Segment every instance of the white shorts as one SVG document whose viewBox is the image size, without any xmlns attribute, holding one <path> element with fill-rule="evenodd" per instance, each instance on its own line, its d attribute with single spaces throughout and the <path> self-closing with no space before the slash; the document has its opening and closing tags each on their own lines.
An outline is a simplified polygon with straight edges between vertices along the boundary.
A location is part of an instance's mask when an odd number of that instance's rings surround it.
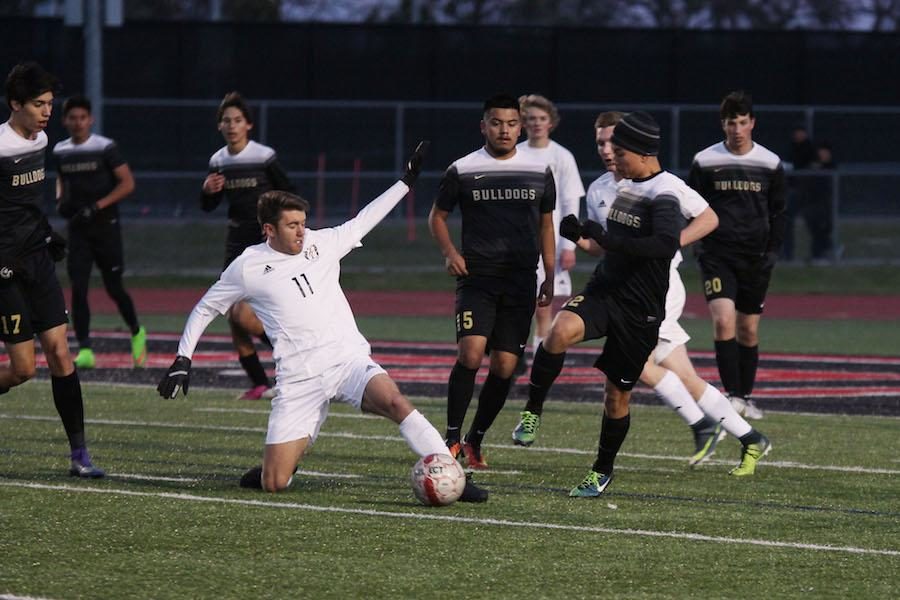
<svg viewBox="0 0 900 600">
<path fill-rule="evenodd" d="M 670 274 L 669 288 L 666 298 L 666 315 L 660 327 L 657 345 L 651 354 L 654 363 L 659 364 L 679 345 L 685 345 L 691 338 L 679 323 L 686 300 L 686 293 L 685 288 L 677 270 L 671 269 Z"/>
<path fill-rule="evenodd" d="M 335 401 L 347 403 L 359 409 L 366 386 L 373 376 L 387 372 L 368 356 L 362 356 L 331 367 L 319 376 L 299 381 L 282 384 L 278 382 L 269 417 L 266 444 L 278 444 L 309 437 L 311 445 L 316 439 L 319 431 L 327 416 L 330 402 Z"/>
<path fill-rule="evenodd" d="M 560 270 L 556 270 L 554 278 L 554 297 L 569 297 L 572 293 L 571 277 L 568 271 Z M 542 259 L 539 259 L 537 269 L 537 280 L 538 290 L 545 279 L 545 273 Z"/>
</svg>

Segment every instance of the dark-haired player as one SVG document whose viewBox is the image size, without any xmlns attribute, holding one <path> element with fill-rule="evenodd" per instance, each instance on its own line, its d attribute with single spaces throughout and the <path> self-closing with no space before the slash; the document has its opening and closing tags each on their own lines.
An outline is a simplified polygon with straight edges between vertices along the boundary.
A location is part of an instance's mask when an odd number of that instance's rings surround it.
<svg viewBox="0 0 900 600">
<path fill-rule="evenodd" d="M 552 170 L 544 163 L 515 149 L 522 127 L 518 99 L 501 93 L 485 101 L 480 128 L 486 142 L 482 148 L 453 162 L 444 175 L 429 218 L 430 229 L 444 257 L 447 271 L 457 279 L 456 302 L 457 360 L 449 376 L 446 441 L 454 456 L 463 455 L 469 468 L 483 469 L 488 467 L 480 448 L 483 437 L 505 404 L 518 358 L 525 348 L 536 303 L 547 307 L 553 299 L 553 277 L 545 278 L 538 293 L 535 272 L 540 255 L 547 273 L 553 273 L 555 262 L 555 234 L 552 217 L 556 195 Z M 475 378 L 486 350 L 490 349 L 490 368 L 479 397 L 477 410 L 466 437 L 461 440 L 461 428 L 474 390 Z M 448 215 L 457 205 L 462 215 L 461 252 L 452 242 L 447 224 Z"/>
<path fill-rule="evenodd" d="M 95 356 L 90 344 L 90 309 L 88 303 L 89 280 L 93 264 L 98 264 L 107 294 L 114 300 L 123 319 L 131 331 L 131 348 L 134 367 L 143 367 L 146 363 L 146 330 L 139 323 L 132 299 L 123 286 L 124 256 L 118 208 L 118 203 L 134 191 L 134 180 L 130 169 L 113 140 L 91 132 L 93 121 L 90 99 L 80 95 L 68 98 L 63 105 L 63 123 L 71 137 L 56 144 L 53 153 L 57 168 L 57 208 L 62 217 L 68 218 L 69 249 L 67 267 L 72 287 L 72 317 L 79 350 L 74 362 L 78 368 L 94 368 Z"/>
<path fill-rule="evenodd" d="M 28 62 L 13 67 L 5 82 L 5 95 L 11 114 L 9 121 L 0 126 L 0 281 L 0 338 L 5 345 L 10 364 L 0 367 L 0 395 L 34 377 L 36 368 L 34 335 L 38 336 L 50 371 L 53 400 L 67 435 L 71 451 L 70 475 L 83 477 L 103 477 L 105 472 L 93 465 L 86 446 L 81 385 L 69 352 L 66 336 L 67 318 L 64 298 L 55 271 L 54 259 L 64 252 L 64 245 L 52 231 L 42 210 L 47 137 L 44 131 L 50 119 L 57 80 L 36 63 Z"/>
<path fill-rule="evenodd" d="M 739 413 L 749 418 L 762 418 L 762 413 L 751 399 L 758 365 L 758 328 L 769 283 L 783 241 L 785 225 L 785 186 L 783 166 L 778 156 L 751 139 L 756 120 L 750 95 L 739 90 L 726 95 L 720 106 L 720 117 L 725 140 L 696 153 L 687 182 L 704 197 L 719 217 L 719 227 L 700 242 L 699 262 L 705 295 L 713 322 L 716 359 L 722 384 Z"/>
<path fill-rule="evenodd" d="M 253 126 L 252 112 L 243 97 L 238 92 L 230 92 L 225 96 L 218 109 L 216 123 L 227 144 L 210 157 L 209 172 L 202 186 L 202 209 L 211 212 L 226 198 L 228 203 L 228 226 L 224 264 L 225 268 L 248 247 L 259 243 L 264 239 L 256 213 L 258 198 L 269 190 L 295 191 L 279 163 L 274 150 L 248 138 Z M 228 318 L 234 345 L 238 353 L 240 362 L 252 383 L 252 387 L 242 395 L 241 399 L 254 400 L 271 396 L 271 383 L 259 359 L 251 334 L 262 334 L 262 326 L 245 301 L 239 301 L 229 311 Z"/>
</svg>

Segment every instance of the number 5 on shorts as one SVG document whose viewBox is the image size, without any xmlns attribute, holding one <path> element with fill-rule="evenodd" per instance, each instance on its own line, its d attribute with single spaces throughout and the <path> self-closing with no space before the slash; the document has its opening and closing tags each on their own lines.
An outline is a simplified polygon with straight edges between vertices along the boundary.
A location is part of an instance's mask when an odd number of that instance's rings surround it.
<svg viewBox="0 0 900 600">
<path fill-rule="evenodd" d="M 456 314 L 456 323 L 457 331 L 468 330 L 472 329 L 473 325 L 472 311 L 463 311 L 463 312 Z"/>
</svg>

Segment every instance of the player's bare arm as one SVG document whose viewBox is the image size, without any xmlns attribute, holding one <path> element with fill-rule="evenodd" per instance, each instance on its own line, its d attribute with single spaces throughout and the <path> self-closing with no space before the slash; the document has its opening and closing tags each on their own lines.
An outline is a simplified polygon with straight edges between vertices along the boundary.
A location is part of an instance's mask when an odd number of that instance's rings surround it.
<svg viewBox="0 0 900 600">
<path fill-rule="evenodd" d="M 202 189 L 204 194 L 210 195 L 217 194 L 224 189 L 225 180 L 225 176 L 220 173 L 210 173 L 204 181 Z"/>
<path fill-rule="evenodd" d="M 698 215 L 681 231 L 680 238 L 680 245 L 683 247 L 687 246 L 696 241 L 703 238 L 717 228 L 718 224 L 718 216 L 711 207 L 707 207 L 703 212 Z"/>
<path fill-rule="evenodd" d="M 135 182 L 131 170 L 127 164 L 123 164 L 114 169 L 113 172 L 117 182 L 116 186 L 105 196 L 96 202 L 97 209 L 103 209 L 113 205 L 119 202 L 133 192 L 135 188 Z"/>
<path fill-rule="evenodd" d="M 459 252 L 452 241 L 447 223 L 449 212 L 441 209 L 434 205 L 433 206 L 428 219 L 430 233 L 435 239 L 441 252 L 445 259 L 445 266 L 449 274 L 453 276 L 467 276 L 468 274 L 465 259 Z"/>
<path fill-rule="evenodd" d="M 555 241 L 556 235 L 552 215 L 552 213 L 542 213 L 540 225 L 540 239 L 541 253 L 546 274 L 553 274 L 555 267 L 555 258 L 556 248 Z M 553 276 L 547 276 L 541 285 L 538 296 L 538 306 L 546 306 L 550 305 L 554 296 L 553 292 L 554 280 Z"/>
</svg>

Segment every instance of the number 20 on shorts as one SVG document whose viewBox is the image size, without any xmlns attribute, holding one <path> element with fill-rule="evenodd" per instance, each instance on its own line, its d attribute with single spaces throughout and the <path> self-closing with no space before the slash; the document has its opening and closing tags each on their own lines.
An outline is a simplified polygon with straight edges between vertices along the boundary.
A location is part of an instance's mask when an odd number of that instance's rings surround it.
<svg viewBox="0 0 900 600">
<path fill-rule="evenodd" d="M 722 290 L 722 283 L 720 277 L 716 277 L 704 281 L 704 287 L 705 295 L 709 296 L 715 293 L 720 293 Z"/>
</svg>

